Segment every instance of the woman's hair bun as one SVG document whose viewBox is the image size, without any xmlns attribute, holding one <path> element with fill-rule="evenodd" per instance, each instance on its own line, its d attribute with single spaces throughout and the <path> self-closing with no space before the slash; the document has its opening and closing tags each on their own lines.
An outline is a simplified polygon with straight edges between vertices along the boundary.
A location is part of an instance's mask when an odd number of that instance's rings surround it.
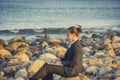
<svg viewBox="0 0 120 80">
<path fill-rule="evenodd" d="M 77 30 L 80 32 L 82 32 L 82 26 L 80 25 L 76 25 L 78 26 Z"/>
</svg>

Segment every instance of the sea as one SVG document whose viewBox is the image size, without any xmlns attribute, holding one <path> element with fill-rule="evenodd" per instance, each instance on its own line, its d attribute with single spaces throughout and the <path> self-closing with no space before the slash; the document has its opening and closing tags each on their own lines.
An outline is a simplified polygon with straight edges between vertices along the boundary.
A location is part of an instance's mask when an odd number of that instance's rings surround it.
<svg viewBox="0 0 120 80">
<path fill-rule="evenodd" d="M 100 28 L 98 27 L 106 28 L 104 27 L 110 28 L 111 26 L 113 27 L 120 26 L 120 0 L 0 0 L 0 30 L 5 30 L 24 29 L 32 29 L 51 28 L 66 28 L 70 26 L 76 25 L 80 25 L 84 28 Z M 4 36 L 0 34 L 0 38 L 7 39 L 10 37 L 14 36 L 15 35 L 9 36 Z M 55 36 L 57 36 L 56 34 Z"/>
</svg>

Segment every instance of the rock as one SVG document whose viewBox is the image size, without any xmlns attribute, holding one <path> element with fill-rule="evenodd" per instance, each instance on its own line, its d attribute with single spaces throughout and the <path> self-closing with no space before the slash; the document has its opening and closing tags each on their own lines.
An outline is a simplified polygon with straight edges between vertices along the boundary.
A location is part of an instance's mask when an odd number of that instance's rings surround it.
<svg viewBox="0 0 120 80">
<path fill-rule="evenodd" d="M 20 77 L 18 78 L 14 79 L 16 80 L 24 80 L 24 78 Z"/>
<path fill-rule="evenodd" d="M 101 79 L 106 80 L 106 79 L 110 80 L 112 78 L 112 74 L 108 73 L 104 74 L 102 77 L 101 75 Z"/>
<path fill-rule="evenodd" d="M 49 53 L 45 53 L 41 55 L 40 55 L 39 59 L 44 61 L 50 64 L 52 62 L 49 62 L 53 59 L 57 59 L 58 58 L 54 55 Z"/>
<path fill-rule="evenodd" d="M 117 63 L 111 63 L 107 66 L 109 66 L 113 68 L 118 68 L 119 67 Z"/>
<path fill-rule="evenodd" d="M 120 76 L 120 69 L 119 69 L 115 72 L 116 76 Z"/>
<path fill-rule="evenodd" d="M 113 47 L 112 48 L 111 44 L 107 44 L 107 49 L 106 53 L 111 56 L 114 57 L 115 55 L 115 53 Z"/>
<path fill-rule="evenodd" d="M 74 76 L 76 77 L 71 77 L 65 78 L 63 77 L 59 80 L 80 80 L 80 77 L 78 76 Z"/>
<path fill-rule="evenodd" d="M 81 74 L 79 75 L 80 79 L 81 80 L 91 80 L 88 76 Z"/>
<path fill-rule="evenodd" d="M 88 64 L 87 63 L 83 63 L 83 66 L 86 70 L 88 66 Z"/>
<path fill-rule="evenodd" d="M 4 67 L 3 71 L 5 74 L 5 76 L 9 76 L 13 77 L 18 68 L 16 67 L 18 66 L 9 66 L 5 68 Z"/>
<path fill-rule="evenodd" d="M 36 60 L 28 67 L 29 77 L 30 77 L 34 75 L 45 63 L 45 61 L 40 60 Z"/>
<path fill-rule="evenodd" d="M 88 66 L 85 72 L 90 73 L 91 75 L 91 73 L 95 74 L 97 71 L 97 66 L 90 66 L 89 68 Z"/>
<path fill-rule="evenodd" d="M 112 30 L 110 30 L 110 29 L 106 31 L 103 37 L 103 39 L 109 38 L 107 39 L 112 39 L 113 36 L 116 36 L 116 32 Z"/>
<path fill-rule="evenodd" d="M 114 49 L 120 49 L 120 43 L 112 43 L 113 50 Z"/>
<path fill-rule="evenodd" d="M 102 60 L 93 58 L 90 58 L 89 60 L 89 64 L 93 66 L 98 65 L 103 65 L 103 64 Z"/>
<path fill-rule="evenodd" d="M 103 75 L 107 72 L 113 71 L 112 70 L 112 68 L 108 66 L 103 66 L 97 69 L 99 70 L 98 75 Z"/>
<path fill-rule="evenodd" d="M 100 57 L 104 57 L 105 56 L 105 52 L 103 51 L 99 51 L 95 53 L 94 56 L 98 58 Z"/>
<path fill-rule="evenodd" d="M 61 41 L 55 38 L 51 38 L 49 41 L 52 43 L 59 43 Z"/>
<path fill-rule="evenodd" d="M 115 62 L 118 64 L 116 65 L 120 66 L 120 60 L 119 60 Z"/>
<path fill-rule="evenodd" d="M 90 52 L 91 51 L 90 48 L 86 47 L 84 47 L 82 48 L 83 52 Z"/>
<path fill-rule="evenodd" d="M 3 78 L 0 78 L 0 80 L 9 80 L 5 77 L 1 77 Z"/>
<path fill-rule="evenodd" d="M 43 46 L 41 47 L 46 47 L 50 45 L 45 41 L 41 44 Z"/>
<path fill-rule="evenodd" d="M 112 42 L 108 39 L 105 39 L 104 42 L 104 44 L 110 44 Z"/>
<path fill-rule="evenodd" d="M 23 37 L 18 36 L 14 36 L 10 41 L 11 42 L 23 42 L 24 41 Z"/>
<path fill-rule="evenodd" d="M 8 45 L 8 42 L 2 39 L 0 39 L 0 45 L 4 46 L 3 47 Z"/>
<path fill-rule="evenodd" d="M 4 59 L 12 57 L 11 53 L 7 50 L 4 49 L 0 49 L 0 58 Z"/>
<path fill-rule="evenodd" d="M 2 71 L 0 71 L 0 77 L 1 79 L 4 75 L 4 72 Z"/>
<path fill-rule="evenodd" d="M 31 51 L 33 55 L 37 55 L 40 54 L 41 51 L 39 47 L 35 46 L 33 47 L 31 47 L 30 50 Z"/>
<path fill-rule="evenodd" d="M 114 80 L 120 80 L 120 77 L 116 77 L 116 79 Z"/>
<path fill-rule="evenodd" d="M 87 38 L 89 37 L 83 36 L 81 38 L 81 45 L 85 47 L 91 44 L 91 39 Z"/>
<path fill-rule="evenodd" d="M 30 60 L 29 62 L 25 62 L 21 64 L 22 69 L 23 68 L 27 68 L 32 62 Z"/>
<path fill-rule="evenodd" d="M 114 36 L 112 39 L 112 43 L 120 43 L 120 37 L 118 36 Z"/>
<path fill-rule="evenodd" d="M 27 51 L 26 53 L 29 58 L 31 58 L 33 55 L 31 51 Z"/>
<path fill-rule="evenodd" d="M 15 50 L 15 52 L 18 48 L 19 47 L 22 45 L 26 46 L 27 49 L 28 46 L 29 45 L 24 42 L 15 42 L 13 43 L 9 46 L 11 50 Z"/>
<path fill-rule="evenodd" d="M 111 57 L 105 57 L 103 61 L 105 64 L 109 64 L 113 62 L 113 58 Z"/>
<path fill-rule="evenodd" d="M 18 63 L 29 62 L 29 58 L 26 54 L 22 54 L 18 56 Z"/>
<path fill-rule="evenodd" d="M 27 77 L 28 75 L 27 70 L 26 72 L 26 68 L 22 68 L 24 69 L 20 69 L 20 70 L 16 72 L 15 77 L 16 78 L 23 77 Z"/>
<path fill-rule="evenodd" d="M 19 55 L 14 57 L 14 58 L 9 61 L 9 64 L 19 64 L 25 62 L 29 62 L 29 57 L 25 54 L 19 54 Z"/>
<path fill-rule="evenodd" d="M 95 38 L 99 38 L 101 36 L 97 34 L 92 34 L 92 36 L 90 37 Z"/>
<path fill-rule="evenodd" d="M 7 80 L 15 80 L 12 76 L 11 78 L 7 78 Z"/>
<path fill-rule="evenodd" d="M 61 46 L 58 46 L 54 48 L 55 53 L 56 51 L 56 56 L 60 58 L 63 58 L 67 50 L 67 49 Z"/>
<path fill-rule="evenodd" d="M 50 53 L 55 55 L 56 54 L 55 50 L 52 49 L 54 48 L 46 48 L 44 52 L 46 53 Z"/>
</svg>

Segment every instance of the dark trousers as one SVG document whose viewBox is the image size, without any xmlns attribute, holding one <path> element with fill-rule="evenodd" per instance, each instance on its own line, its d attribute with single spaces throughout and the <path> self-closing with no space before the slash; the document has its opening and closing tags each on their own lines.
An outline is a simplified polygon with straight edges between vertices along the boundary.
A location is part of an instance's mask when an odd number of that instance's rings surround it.
<svg viewBox="0 0 120 80">
<path fill-rule="evenodd" d="M 64 67 L 56 65 L 45 64 L 42 68 L 38 70 L 38 72 L 31 77 L 30 80 L 36 80 L 40 78 L 44 80 L 53 80 L 53 73 L 61 75 L 61 76 L 64 75 Z"/>
<path fill-rule="evenodd" d="M 68 68 L 64 66 L 54 65 L 49 64 L 45 64 L 40 70 L 39 68 L 39 71 L 29 79 L 32 80 L 36 80 L 40 78 L 44 80 L 53 80 L 53 73 L 57 74 L 64 77 L 71 77 L 76 76 L 80 73 L 77 73 L 73 71 L 72 75 L 71 73 L 71 69 L 73 68 L 69 68 L 68 66 Z"/>
</svg>

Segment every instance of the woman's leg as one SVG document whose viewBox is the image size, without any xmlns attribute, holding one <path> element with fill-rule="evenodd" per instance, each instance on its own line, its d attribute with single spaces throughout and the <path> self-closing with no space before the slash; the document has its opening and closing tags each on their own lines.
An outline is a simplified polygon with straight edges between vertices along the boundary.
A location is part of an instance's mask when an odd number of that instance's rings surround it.
<svg viewBox="0 0 120 80">
<path fill-rule="evenodd" d="M 33 75 L 30 79 L 31 80 L 36 80 L 40 78 L 43 79 L 47 74 L 46 69 L 46 65 L 48 64 L 45 63 L 42 68 L 38 70 L 38 72 Z"/>
<path fill-rule="evenodd" d="M 37 73 L 30 78 L 30 80 L 36 80 L 40 78 L 43 79 L 49 77 L 53 78 L 52 77 L 51 75 L 50 77 L 50 73 L 52 76 L 53 73 L 63 76 L 65 76 L 64 67 L 65 66 L 53 65 L 49 64 L 45 64 Z M 51 78 L 51 80 L 52 80 L 52 79 Z"/>
<path fill-rule="evenodd" d="M 53 80 L 53 74 L 49 74 L 51 73 L 47 74 L 43 79 L 44 80 Z"/>
</svg>

